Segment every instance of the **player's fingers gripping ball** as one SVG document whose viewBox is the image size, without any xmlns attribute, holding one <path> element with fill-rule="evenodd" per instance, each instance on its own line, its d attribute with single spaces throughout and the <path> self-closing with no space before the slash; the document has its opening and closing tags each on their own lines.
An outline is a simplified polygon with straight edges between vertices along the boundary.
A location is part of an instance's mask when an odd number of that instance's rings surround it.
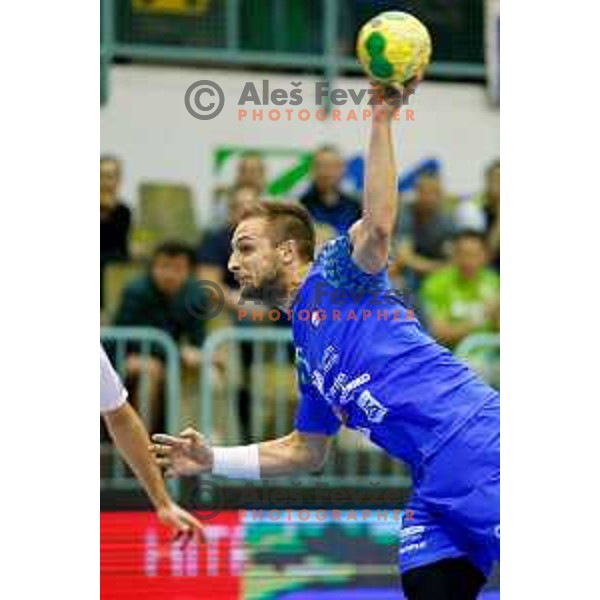
<svg viewBox="0 0 600 600">
<path fill-rule="evenodd" d="M 359 31 L 356 50 L 358 59 L 366 73 L 370 78 L 383 84 L 395 83 L 404 85 L 411 80 L 422 78 L 425 70 L 430 61 L 432 45 L 428 30 L 418 19 L 407 13 L 396 11 L 388 11 L 378 15 L 366 23 Z"/>
</svg>

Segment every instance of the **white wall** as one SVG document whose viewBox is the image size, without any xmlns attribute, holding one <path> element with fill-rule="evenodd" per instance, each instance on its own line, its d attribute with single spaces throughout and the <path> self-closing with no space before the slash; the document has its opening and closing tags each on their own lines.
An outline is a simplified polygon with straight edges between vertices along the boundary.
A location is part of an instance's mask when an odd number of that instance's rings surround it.
<svg viewBox="0 0 600 600">
<path fill-rule="evenodd" d="M 139 182 L 150 179 L 186 183 L 195 189 L 200 218 L 203 223 L 208 217 L 208 203 L 213 183 L 213 149 L 224 144 L 250 146 L 310 149 L 325 142 L 336 144 L 347 156 L 364 152 L 369 123 L 360 120 L 347 122 L 284 120 L 277 122 L 239 121 L 237 101 L 247 80 L 255 81 L 258 89 L 267 74 L 188 68 L 134 66 L 114 66 L 111 71 L 109 102 L 101 111 L 101 151 L 118 154 L 124 161 L 124 197 L 133 202 Z M 444 178 L 448 190 L 460 194 L 471 193 L 480 187 L 484 165 L 499 154 L 499 112 L 488 105 L 484 87 L 471 84 L 423 83 L 411 103 L 415 116 L 415 122 L 402 122 L 398 128 L 399 167 L 403 169 L 427 157 L 437 157 L 442 161 Z M 184 107 L 184 96 L 188 87 L 201 78 L 215 81 L 224 89 L 226 100 L 224 110 L 214 120 L 203 121 L 193 118 Z M 303 103 L 300 107 L 283 106 L 278 108 L 310 109 L 312 115 L 320 107 L 315 104 L 313 91 L 315 78 L 284 75 L 269 75 L 270 86 L 291 89 L 290 82 L 302 80 Z M 358 79 L 342 79 L 335 83 L 337 87 L 359 89 L 365 85 Z M 352 107 L 342 107 L 343 115 Z M 367 108 L 365 99 L 359 109 Z"/>
</svg>

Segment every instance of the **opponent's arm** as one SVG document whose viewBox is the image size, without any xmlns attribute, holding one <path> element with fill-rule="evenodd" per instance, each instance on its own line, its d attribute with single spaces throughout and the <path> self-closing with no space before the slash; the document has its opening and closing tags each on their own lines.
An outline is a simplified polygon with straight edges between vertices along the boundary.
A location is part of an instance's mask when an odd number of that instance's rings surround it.
<svg viewBox="0 0 600 600">
<path fill-rule="evenodd" d="M 177 437 L 163 434 L 152 435 L 154 443 L 151 449 L 155 456 L 158 465 L 166 469 L 166 476 L 170 477 L 208 473 L 242 479 L 257 479 L 269 477 L 292 475 L 299 472 L 307 472 L 319 470 L 324 463 L 330 443 L 330 436 L 302 433 L 296 430 L 284 437 L 246 446 L 212 448 L 206 439 L 195 430 L 188 428 Z"/>
<path fill-rule="evenodd" d="M 166 525 L 173 528 L 180 534 L 188 534 L 202 529 L 201 523 L 190 514 L 185 511 L 172 501 L 166 489 L 161 473 L 148 449 L 150 441 L 148 434 L 139 416 L 127 401 L 115 410 L 103 413 L 104 419 L 114 443 L 143 486 L 158 514 L 159 519 Z"/>
<path fill-rule="evenodd" d="M 396 186 L 397 178 L 392 133 L 392 119 L 400 104 L 393 105 L 386 103 L 381 87 L 377 95 L 378 105 L 374 105 L 373 116 L 367 159 L 362 218 L 349 231 L 354 246 L 353 259 L 364 272 L 374 274 L 386 267 L 388 258 L 389 248 L 396 221 L 399 201 Z M 414 90 L 416 83 L 404 89 L 397 89 L 404 99 Z"/>
<path fill-rule="evenodd" d="M 164 485 L 160 470 L 156 467 L 148 450 L 149 439 L 142 421 L 129 403 L 125 402 L 117 410 L 103 414 L 109 432 L 117 448 L 139 479 L 153 504 L 156 509 L 166 506 L 171 502 Z"/>
</svg>

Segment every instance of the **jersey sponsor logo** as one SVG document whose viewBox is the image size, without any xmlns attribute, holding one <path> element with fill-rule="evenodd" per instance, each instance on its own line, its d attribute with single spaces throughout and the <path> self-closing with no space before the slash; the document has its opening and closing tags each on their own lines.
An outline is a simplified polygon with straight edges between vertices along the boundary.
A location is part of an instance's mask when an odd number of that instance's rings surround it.
<svg viewBox="0 0 600 600">
<path fill-rule="evenodd" d="M 336 400 L 342 406 L 355 399 L 354 391 L 371 381 L 370 373 L 363 373 L 349 380 L 349 374 L 342 372 L 332 374 L 333 382 L 326 392 L 325 387 L 325 375 L 331 371 L 341 358 L 334 345 L 328 345 L 325 350 L 319 364 L 320 369 L 312 369 L 306 355 L 301 348 L 296 348 L 296 363 L 301 383 L 312 384 L 331 407 L 340 420 L 346 424 L 349 416 L 336 405 Z M 388 411 L 367 391 L 359 396 L 358 405 L 366 415 L 370 422 L 379 423 Z M 369 437 L 371 431 L 367 430 Z"/>
<path fill-rule="evenodd" d="M 421 525 L 413 525 L 415 526 L 402 527 L 400 531 L 400 547 L 399 554 L 401 555 L 422 550 L 427 546 L 427 542 L 423 539 L 425 532 L 425 526 Z"/>
<path fill-rule="evenodd" d="M 421 525 L 413 525 L 415 526 L 403 527 L 400 532 L 400 540 L 405 541 L 410 538 L 414 538 L 417 536 L 422 536 L 425 531 L 425 526 Z"/>
<path fill-rule="evenodd" d="M 324 378 L 322 374 L 317 370 L 312 371 L 312 382 L 313 384 L 318 390 L 321 395 L 324 396 Z"/>
<path fill-rule="evenodd" d="M 355 390 L 359 387 L 370 381 L 371 377 L 369 373 L 364 373 L 343 386 L 341 390 L 340 403 L 344 404 L 349 401 L 349 396 L 351 392 Z"/>
<path fill-rule="evenodd" d="M 324 395 L 328 403 L 332 404 L 338 398 L 341 405 L 347 404 L 352 398 L 351 394 L 358 388 L 371 380 L 371 375 L 365 372 L 352 380 L 348 381 L 349 377 L 347 373 L 341 372 L 334 376 L 333 382 L 327 391 Z"/>
<path fill-rule="evenodd" d="M 357 401 L 357 404 L 365 414 L 369 421 L 375 423 L 381 423 L 388 411 L 367 389 L 361 393 Z"/>
<path fill-rule="evenodd" d="M 322 361 L 322 368 L 325 373 L 328 373 L 339 361 L 339 355 L 336 349 L 333 345 L 329 345 L 325 350 Z"/>
<path fill-rule="evenodd" d="M 423 542 L 409 544 L 400 548 L 399 553 L 401 555 L 425 549 L 427 545 L 425 541 L 421 541 Z"/>
<path fill-rule="evenodd" d="M 340 394 L 344 388 L 346 382 L 348 378 L 347 374 L 343 372 L 339 372 L 335 377 L 332 385 L 328 391 L 326 395 L 329 401 L 333 401 L 339 392 Z"/>
</svg>

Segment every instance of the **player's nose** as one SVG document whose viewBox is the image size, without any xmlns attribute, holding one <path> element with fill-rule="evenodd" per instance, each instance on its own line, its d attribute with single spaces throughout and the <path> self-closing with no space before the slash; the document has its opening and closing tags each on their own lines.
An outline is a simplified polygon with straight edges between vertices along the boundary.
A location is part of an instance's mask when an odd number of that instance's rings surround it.
<svg viewBox="0 0 600 600">
<path fill-rule="evenodd" d="M 228 264 L 228 270 L 233 273 L 235 273 L 238 269 L 239 271 L 239 264 L 235 255 L 235 253 L 232 253 L 229 259 Z"/>
</svg>

